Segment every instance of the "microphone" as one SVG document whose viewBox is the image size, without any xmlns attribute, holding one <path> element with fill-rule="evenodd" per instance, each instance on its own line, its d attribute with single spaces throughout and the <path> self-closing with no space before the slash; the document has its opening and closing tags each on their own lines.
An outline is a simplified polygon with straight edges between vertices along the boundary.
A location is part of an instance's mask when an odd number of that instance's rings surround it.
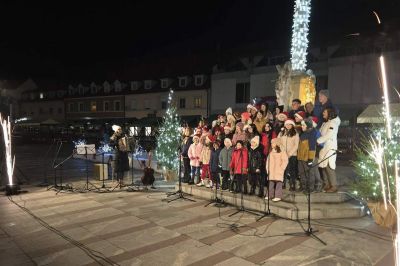
<svg viewBox="0 0 400 266">
<path fill-rule="evenodd" d="M 344 152 L 341 150 L 330 149 L 333 151 L 334 151 L 339 154 L 343 154 Z"/>
</svg>

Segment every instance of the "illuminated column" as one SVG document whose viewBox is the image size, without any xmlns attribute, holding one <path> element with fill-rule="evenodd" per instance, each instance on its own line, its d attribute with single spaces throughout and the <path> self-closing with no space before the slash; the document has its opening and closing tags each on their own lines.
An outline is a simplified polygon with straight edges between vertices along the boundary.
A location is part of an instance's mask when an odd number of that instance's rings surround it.
<svg viewBox="0 0 400 266">
<path fill-rule="evenodd" d="M 292 37 L 291 51 L 291 55 L 292 71 L 305 71 L 306 69 L 307 52 L 308 44 L 309 21 L 311 9 L 311 0 L 295 0 L 294 14 L 293 18 Z"/>
</svg>

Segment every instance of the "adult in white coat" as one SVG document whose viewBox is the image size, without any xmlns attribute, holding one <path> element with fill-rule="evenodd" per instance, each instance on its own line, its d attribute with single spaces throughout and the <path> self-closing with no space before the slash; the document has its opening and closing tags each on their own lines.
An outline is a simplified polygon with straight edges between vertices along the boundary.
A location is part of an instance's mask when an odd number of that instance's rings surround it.
<svg viewBox="0 0 400 266">
<path fill-rule="evenodd" d="M 323 118 L 325 122 L 322 125 L 320 129 L 321 137 L 317 138 L 317 143 L 323 146 L 323 147 L 320 151 L 318 160 L 319 166 L 322 170 L 322 175 L 325 186 L 323 191 L 331 193 L 337 192 L 337 180 L 335 171 L 336 167 L 336 161 L 337 139 L 338 129 L 340 125 L 340 118 L 336 114 L 334 110 L 328 108 L 323 111 Z"/>
</svg>

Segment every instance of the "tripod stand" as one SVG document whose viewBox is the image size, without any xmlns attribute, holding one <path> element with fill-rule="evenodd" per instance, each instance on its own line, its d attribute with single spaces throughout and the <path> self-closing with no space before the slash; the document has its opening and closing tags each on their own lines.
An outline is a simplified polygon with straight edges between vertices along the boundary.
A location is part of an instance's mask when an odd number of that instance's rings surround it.
<svg viewBox="0 0 400 266">
<path fill-rule="evenodd" d="M 240 187 L 241 199 L 241 204 L 237 211 L 229 215 L 229 217 L 233 216 L 241 212 L 245 212 L 254 215 L 258 216 L 260 215 L 253 212 L 246 209 L 245 210 L 244 203 L 243 192 L 244 186 L 245 184 L 243 183 L 248 181 L 244 178 L 243 171 L 243 147 L 240 152 L 240 155 L 238 160 L 240 160 L 241 166 L 241 174 L 240 179 L 241 177 L 240 183 L 242 184 L 238 187 Z M 236 163 L 235 166 L 236 168 Z M 246 185 L 247 187 L 247 184 Z"/>
<path fill-rule="evenodd" d="M 195 200 L 191 199 L 188 198 L 183 195 L 187 194 L 185 195 L 191 195 L 182 191 L 181 168 L 181 159 L 180 161 L 181 154 L 181 150 L 179 147 L 177 151 L 178 155 L 179 166 L 178 169 L 178 189 L 176 192 L 168 193 L 167 192 L 167 197 L 169 197 L 173 195 L 177 195 L 177 197 L 172 199 L 164 199 L 161 201 L 165 201 L 169 203 L 176 200 L 181 199 L 190 201 L 195 202 Z"/>
<path fill-rule="evenodd" d="M 319 165 L 323 162 L 327 160 L 331 157 L 337 154 L 336 150 L 335 152 L 315 165 L 311 165 L 307 170 L 303 168 L 304 172 L 307 182 L 307 203 L 308 207 L 307 220 L 307 229 L 303 228 L 303 232 L 287 233 L 284 234 L 286 235 L 299 236 L 308 236 L 312 237 L 320 242 L 324 245 L 328 244 L 322 240 L 314 234 L 319 231 L 318 230 L 314 230 L 311 226 L 311 191 L 309 183 L 309 177 L 308 175 L 313 168 L 318 166 Z"/>
<path fill-rule="evenodd" d="M 258 218 L 257 221 L 261 220 L 263 218 L 267 217 L 276 216 L 271 212 L 270 208 L 270 204 L 269 187 L 269 174 L 266 174 L 267 180 L 266 178 L 267 186 L 267 193 L 266 191 L 267 197 L 267 202 L 266 204 L 264 200 L 264 207 L 265 211 L 264 211 L 263 215 Z M 261 183 L 260 186 L 262 185 Z"/>
<path fill-rule="evenodd" d="M 220 188 L 221 198 L 218 198 L 218 194 L 217 192 L 219 183 L 216 183 L 214 198 L 208 203 L 203 207 L 205 207 L 210 206 L 208 205 L 213 204 L 214 207 L 226 207 L 227 204 L 225 202 L 222 198 L 222 190 L 220 186 Z M 218 179 L 219 177 L 219 172 L 218 174 Z"/>
</svg>

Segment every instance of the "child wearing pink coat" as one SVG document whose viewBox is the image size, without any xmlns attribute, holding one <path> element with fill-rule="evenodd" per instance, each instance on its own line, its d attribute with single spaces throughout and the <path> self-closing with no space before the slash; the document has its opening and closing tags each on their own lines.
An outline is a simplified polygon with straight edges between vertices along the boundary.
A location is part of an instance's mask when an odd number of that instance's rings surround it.
<svg viewBox="0 0 400 266">
<path fill-rule="evenodd" d="M 273 201 L 280 201 L 282 197 L 282 187 L 284 175 L 285 170 L 288 164 L 288 158 L 287 154 L 280 149 L 280 138 L 272 139 L 271 144 L 272 149 L 268 156 L 266 164 L 266 170 L 268 175 L 269 183 L 268 195 L 264 198 L 266 199 L 270 198 Z"/>
<path fill-rule="evenodd" d="M 190 160 L 191 170 L 191 179 L 190 183 L 192 184 L 196 181 L 197 183 L 200 182 L 200 159 L 203 147 L 203 146 L 200 142 L 200 138 L 198 135 L 194 135 L 193 138 L 193 142 L 190 146 L 188 150 L 188 156 Z M 196 179 L 194 178 L 197 177 Z"/>
</svg>

